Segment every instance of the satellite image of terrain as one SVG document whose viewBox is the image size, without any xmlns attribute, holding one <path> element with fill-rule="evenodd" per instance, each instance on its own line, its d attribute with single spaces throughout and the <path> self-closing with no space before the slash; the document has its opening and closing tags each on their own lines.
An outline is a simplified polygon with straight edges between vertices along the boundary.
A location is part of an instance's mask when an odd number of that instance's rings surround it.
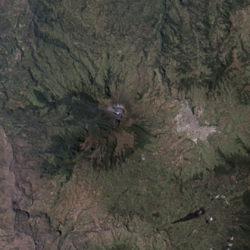
<svg viewBox="0 0 250 250">
<path fill-rule="evenodd" d="M 0 224 L 0 250 L 202 250 L 250 250 L 250 0 L 0 0 Z"/>
</svg>

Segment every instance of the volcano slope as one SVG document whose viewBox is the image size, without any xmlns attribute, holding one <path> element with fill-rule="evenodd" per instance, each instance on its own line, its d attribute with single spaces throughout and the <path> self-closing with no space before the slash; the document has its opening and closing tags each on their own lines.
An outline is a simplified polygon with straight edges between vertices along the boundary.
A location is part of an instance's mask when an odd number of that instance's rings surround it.
<svg viewBox="0 0 250 250">
<path fill-rule="evenodd" d="M 96 1 L 78 0 L 67 1 L 61 0 L 1 0 L 0 5 L 0 93 L 1 121 L 0 138 L 1 176 L 0 243 L 1 249 L 113 249 L 158 249 L 249 249 L 250 217 L 250 136 L 249 132 L 250 116 L 250 67 L 249 54 L 250 2 L 245 0 L 184 0 L 180 1 L 146 0 Z"/>
</svg>

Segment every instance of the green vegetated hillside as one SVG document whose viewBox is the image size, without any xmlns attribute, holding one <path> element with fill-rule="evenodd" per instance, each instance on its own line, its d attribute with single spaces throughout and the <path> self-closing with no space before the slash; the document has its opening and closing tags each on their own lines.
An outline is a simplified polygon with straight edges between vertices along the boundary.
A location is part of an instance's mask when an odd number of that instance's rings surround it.
<svg viewBox="0 0 250 250">
<path fill-rule="evenodd" d="M 34 0 L 25 1 L 5 0 L 0 6 L 0 80 L 1 122 L 10 141 L 17 164 L 11 170 L 16 177 L 17 185 L 25 200 L 12 210 L 16 211 L 15 230 L 32 238 L 38 249 L 221 249 L 250 249 L 249 169 L 250 163 L 250 85 L 249 80 L 250 64 L 249 57 L 250 1 L 214 1 L 175 1 L 123 0 L 119 1 L 99 0 L 92 1 Z M 124 105 L 123 119 L 118 120 L 114 105 Z M 202 208 L 205 213 L 194 214 Z M 23 169 L 29 169 L 24 178 Z M 35 189 L 39 182 L 43 188 Z M 173 223 L 183 218 L 184 221 Z M 26 178 L 32 174 L 34 178 Z"/>
</svg>

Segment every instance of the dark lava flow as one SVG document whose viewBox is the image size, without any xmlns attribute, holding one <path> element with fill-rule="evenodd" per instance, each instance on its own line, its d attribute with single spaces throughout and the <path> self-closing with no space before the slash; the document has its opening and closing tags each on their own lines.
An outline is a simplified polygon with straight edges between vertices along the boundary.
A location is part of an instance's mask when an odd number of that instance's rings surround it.
<svg viewBox="0 0 250 250">
<path fill-rule="evenodd" d="M 174 224 L 180 222 L 182 222 L 194 219 L 194 218 L 198 218 L 201 214 L 205 214 L 205 210 L 202 208 L 198 210 L 193 213 L 190 213 L 186 216 L 185 217 L 171 223 Z"/>
</svg>

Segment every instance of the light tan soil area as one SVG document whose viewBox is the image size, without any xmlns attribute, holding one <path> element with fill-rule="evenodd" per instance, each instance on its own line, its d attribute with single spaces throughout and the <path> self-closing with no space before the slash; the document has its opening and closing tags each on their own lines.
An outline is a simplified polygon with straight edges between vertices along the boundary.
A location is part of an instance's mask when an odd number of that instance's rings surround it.
<svg viewBox="0 0 250 250">
<path fill-rule="evenodd" d="M 11 145 L 8 140 L 4 131 L 2 127 L 0 129 L 0 147 L 1 151 L 0 158 L 1 167 L 0 196 L 1 203 L 0 212 L 0 222 L 1 226 L 0 233 L 0 241 L 1 249 L 19 249 L 20 245 L 24 249 L 35 249 L 35 245 L 31 237 L 24 233 L 18 233 L 15 227 L 15 221 L 16 213 L 13 209 L 14 203 L 18 196 L 18 190 L 16 187 L 16 183 L 14 174 L 10 170 L 11 165 L 13 162 L 13 153 Z"/>
</svg>

